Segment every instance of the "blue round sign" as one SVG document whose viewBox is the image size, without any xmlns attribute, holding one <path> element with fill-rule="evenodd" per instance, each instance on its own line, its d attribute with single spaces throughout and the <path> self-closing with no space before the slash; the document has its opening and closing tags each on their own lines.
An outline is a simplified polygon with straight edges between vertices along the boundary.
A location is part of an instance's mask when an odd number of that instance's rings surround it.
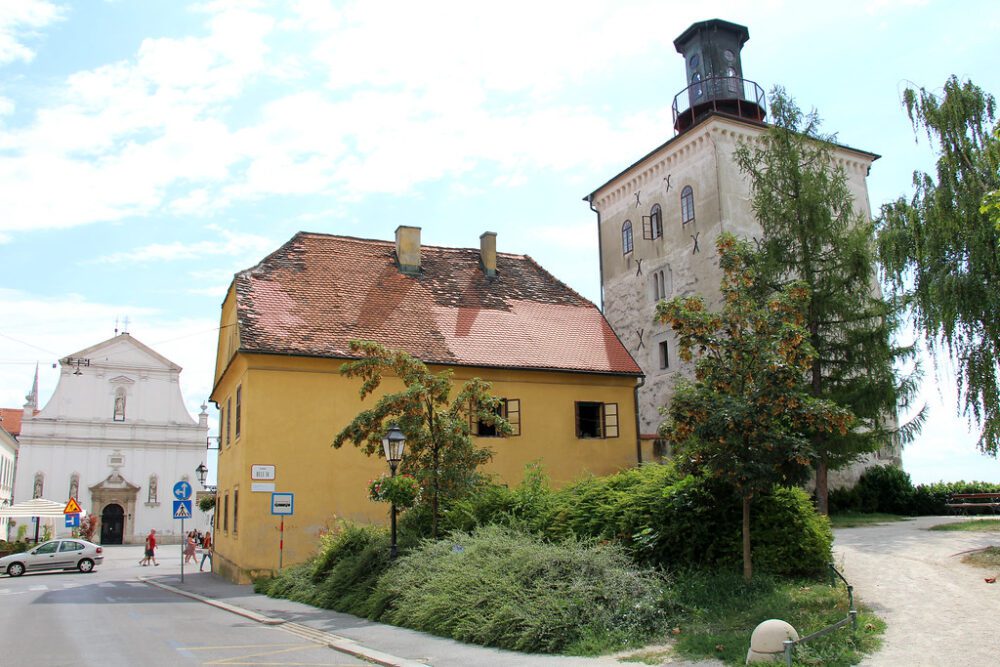
<svg viewBox="0 0 1000 667">
<path fill-rule="evenodd" d="M 192 493 L 192 487 L 190 483 L 186 481 L 178 481 L 173 488 L 173 493 L 176 499 L 181 501 L 190 499 Z"/>
</svg>

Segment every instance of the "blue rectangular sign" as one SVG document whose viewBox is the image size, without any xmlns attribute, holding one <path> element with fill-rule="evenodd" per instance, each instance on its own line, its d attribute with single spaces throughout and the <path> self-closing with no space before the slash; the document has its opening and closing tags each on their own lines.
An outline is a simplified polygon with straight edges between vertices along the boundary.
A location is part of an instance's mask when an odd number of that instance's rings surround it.
<svg viewBox="0 0 1000 667">
<path fill-rule="evenodd" d="M 272 515 L 293 515 L 294 509 L 294 493 L 272 493 L 271 506 L 271 511 Z"/>
<path fill-rule="evenodd" d="M 173 519 L 192 519 L 192 500 L 175 500 L 173 503 Z"/>
<path fill-rule="evenodd" d="M 80 514 L 75 513 L 64 515 L 65 519 L 65 527 L 80 527 Z"/>
</svg>

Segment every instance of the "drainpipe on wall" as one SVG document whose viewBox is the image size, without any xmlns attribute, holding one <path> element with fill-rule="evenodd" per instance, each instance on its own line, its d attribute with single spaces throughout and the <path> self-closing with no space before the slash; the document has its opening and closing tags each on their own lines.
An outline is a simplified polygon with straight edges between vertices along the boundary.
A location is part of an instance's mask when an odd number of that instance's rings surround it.
<svg viewBox="0 0 1000 667">
<path fill-rule="evenodd" d="M 601 231 L 600 227 L 601 221 L 601 214 L 593 205 L 593 194 L 589 194 L 585 199 L 588 203 L 590 210 L 594 212 L 597 216 L 598 245 L 599 257 L 600 294 L 600 298 L 601 302 L 600 307 L 602 313 L 605 312 L 604 305 L 603 261 L 603 256 L 601 240 Z"/>
<path fill-rule="evenodd" d="M 639 401 L 638 397 L 639 389 L 645 385 L 645 375 L 639 377 L 639 382 L 634 389 L 634 406 L 637 446 L 637 464 L 643 464 L 641 445 L 641 435 L 639 411 Z"/>
</svg>

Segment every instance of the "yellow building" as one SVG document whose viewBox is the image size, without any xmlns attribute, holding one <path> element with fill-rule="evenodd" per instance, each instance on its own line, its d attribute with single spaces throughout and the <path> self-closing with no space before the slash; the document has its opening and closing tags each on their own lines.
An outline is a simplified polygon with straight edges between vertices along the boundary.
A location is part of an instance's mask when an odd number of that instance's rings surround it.
<svg viewBox="0 0 1000 667">
<path fill-rule="evenodd" d="M 294 494 L 293 515 L 284 517 L 282 561 L 285 565 L 303 561 L 315 553 L 318 535 L 339 518 L 368 522 L 386 522 L 386 506 L 367 499 L 367 482 L 388 471 L 384 460 L 368 457 L 349 444 L 333 450 L 333 436 L 378 398 L 359 399 L 360 380 L 342 377 L 338 369 L 350 358 L 349 340 L 371 339 L 421 358 L 434 371 L 450 367 L 457 383 L 476 376 L 493 383 L 493 395 L 503 398 L 514 433 L 505 439 L 476 435 L 477 444 L 491 448 L 495 456 L 484 470 L 513 485 L 521 480 L 526 464 L 538 460 L 555 483 L 565 483 L 590 473 L 604 475 L 636 464 L 642 457 L 637 435 L 636 392 L 642 372 L 597 308 L 526 256 L 496 252 L 496 234 L 483 233 L 478 250 L 421 246 L 419 227 L 398 227 L 395 243 L 301 232 L 255 266 L 236 275 L 222 306 L 213 400 L 220 411 L 220 443 L 215 535 L 215 570 L 238 582 L 278 569 L 281 517 L 272 514 L 272 492 Z M 402 384 L 388 377 L 384 390 L 397 391 Z"/>
</svg>

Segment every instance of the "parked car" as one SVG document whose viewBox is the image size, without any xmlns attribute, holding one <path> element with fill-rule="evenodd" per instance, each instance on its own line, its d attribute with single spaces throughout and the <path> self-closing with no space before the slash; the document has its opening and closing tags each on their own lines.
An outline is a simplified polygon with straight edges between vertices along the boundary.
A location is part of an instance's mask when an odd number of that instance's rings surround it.
<svg viewBox="0 0 1000 667">
<path fill-rule="evenodd" d="M 103 547 L 82 539 L 57 539 L 45 542 L 25 552 L 10 555 L 0 558 L 0 573 L 5 573 L 13 577 L 19 576 L 26 572 L 78 569 L 84 573 L 92 571 L 95 566 L 103 562 Z"/>
</svg>

